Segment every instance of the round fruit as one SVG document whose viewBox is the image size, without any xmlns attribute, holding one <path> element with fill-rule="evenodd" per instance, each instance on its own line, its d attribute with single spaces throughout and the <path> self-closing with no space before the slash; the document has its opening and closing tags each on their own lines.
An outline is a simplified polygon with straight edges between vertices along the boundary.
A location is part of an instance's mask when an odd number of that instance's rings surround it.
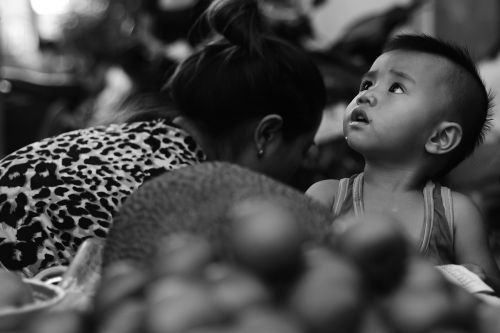
<svg viewBox="0 0 500 333">
<path fill-rule="evenodd" d="M 237 263 L 247 268 L 258 276 L 269 281 L 287 281 L 295 278 L 302 268 L 303 261 L 302 248 L 305 232 L 294 216 L 277 202 L 270 200 L 268 201 L 255 199 L 246 201 L 234 206 L 231 215 L 230 240 L 234 254 Z"/>
<path fill-rule="evenodd" d="M 153 267 L 154 275 L 158 277 L 175 274 L 186 275 L 196 275 L 201 276 L 205 268 L 213 259 L 214 253 L 211 245 L 207 239 L 193 234 L 185 233 L 177 233 L 168 236 L 162 241 L 158 247 Z"/>
<path fill-rule="evenodd" d="M 345 255 L 356 263 L 362 271 L 362 274 L 370 290 L 377 293 L 387 293 L 398 287 L 406 273 L 406 262 L 409 255 L 409 243 L 394 218 L 388 215 L 372 214 L 368 216 L 346 218 L 351 221 L 352 226 L 350 227 L 335 240 L 337 247 L 341 253 Z"/>
<path fill-rule="evenodd" d="M 329 252 L 325 249 L 315 249 L 311 261 L 311 266 L 299 280 L 296 287 L 291 291 L 290 300 L 290 307 L 308 326 L 313 332 L 326 333 L 331 331 L 348 333 L 357 331 L 364 311 L 365 302 L 361 275 L 357 268 L 344 258 Z"/>
</svg>

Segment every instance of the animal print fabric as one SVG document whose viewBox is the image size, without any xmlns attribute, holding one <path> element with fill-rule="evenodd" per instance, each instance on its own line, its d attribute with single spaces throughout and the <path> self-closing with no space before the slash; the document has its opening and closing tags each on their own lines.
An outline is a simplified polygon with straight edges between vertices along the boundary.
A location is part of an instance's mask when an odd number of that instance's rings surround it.
<svg viewBox="0 0 500 333">
<path fill-rule="evenodd" d="M 161 173 L 205 160 L 205 156 L 195 142 L 186 132 L 166 124 L 165 120 L 158 120 L 89 128 L 70 132 L 31 144 L 7 156 L 0 161 L 0 261 L 7 269 L 23 271 L 26 276 L 32 276 L 42 269 L 53 266 L 69 264 L 80 244 L 89 237 L 105 238 L 115 213 L 125 199 L 145 181 Z"/>
</svg>

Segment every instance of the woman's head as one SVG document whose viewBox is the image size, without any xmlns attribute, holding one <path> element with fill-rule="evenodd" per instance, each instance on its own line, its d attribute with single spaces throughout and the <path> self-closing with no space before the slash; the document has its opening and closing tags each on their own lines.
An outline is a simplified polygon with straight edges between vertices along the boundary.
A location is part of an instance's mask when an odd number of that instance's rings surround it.
<svg viewBox="0 0 500 333">
<path fill-rule="evenodd" d="M 230 159 L 234 162 L 246 165 L 277 177 L 284 178 L 279 174 L 288 170 L 272 170 L 277 164 L 270 161 L 280 154 L 285 155 L 285 150 L 305 150 L 310 143 L 319 124 L 325 103 L 325 90 L 322 76 L 315 65 L 304 52 L 270 34 L 255 0 L 215 0 L 204 15 L 215 34 L 215 38 L 179 65 L 164 89 L 170 94 L 184 120 L 192 126 L 190 132 L 198 132 L 207 154 L 216 159 Z M 294 162 L 287 168 L 292 169 Z"/>
</svg>

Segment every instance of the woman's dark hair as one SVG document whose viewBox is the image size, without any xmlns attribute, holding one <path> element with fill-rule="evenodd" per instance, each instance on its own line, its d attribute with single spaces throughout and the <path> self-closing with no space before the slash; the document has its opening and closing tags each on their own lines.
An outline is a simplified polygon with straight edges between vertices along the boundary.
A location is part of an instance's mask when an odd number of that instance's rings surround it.
<svg viewBox="0 0 500 333">
<path fill-rule="evenodd" d="M 318 124 L 326 100 L 324 82 L 318 69 L 306 53 L 271 34 L 255 0 L 217 0 L 212 3 L 203 16 L 215 34 L 212 40 L 180 64 L 164 88 L 164 92 L 170 95 L 180 113 L 189 118 L 212 137 L 220 137 L 237 132 L 240 125 L 268 114 L 280 114 L 284 120 L 283 132 L 284 138 L 291 138 L 310 130 Z"/>
</svg>

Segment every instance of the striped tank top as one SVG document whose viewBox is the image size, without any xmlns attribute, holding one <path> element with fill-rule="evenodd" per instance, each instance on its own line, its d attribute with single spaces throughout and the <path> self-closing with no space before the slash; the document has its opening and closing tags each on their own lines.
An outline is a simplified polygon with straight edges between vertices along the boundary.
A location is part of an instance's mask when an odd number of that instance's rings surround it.
<svg viewBox="0 0 500 333">
<path fill-rule="evenodd" d="M 421 231 L 420 240 L 418 246 L 419 251 L 435 265 L 451 264 L 455 262 L 454 257 L 454 237 L 453 204 L 450 189 L 439 184 L 429 181 L 423 189 L 424 205 L 424 219 Z M 364 214 L 363 191 L 363 172 L 348 178 L 344 178 L 340 180 L 338 190 L 331 209 L 336 217 L 351 214 L 359 216 Z"/>
</svg>

